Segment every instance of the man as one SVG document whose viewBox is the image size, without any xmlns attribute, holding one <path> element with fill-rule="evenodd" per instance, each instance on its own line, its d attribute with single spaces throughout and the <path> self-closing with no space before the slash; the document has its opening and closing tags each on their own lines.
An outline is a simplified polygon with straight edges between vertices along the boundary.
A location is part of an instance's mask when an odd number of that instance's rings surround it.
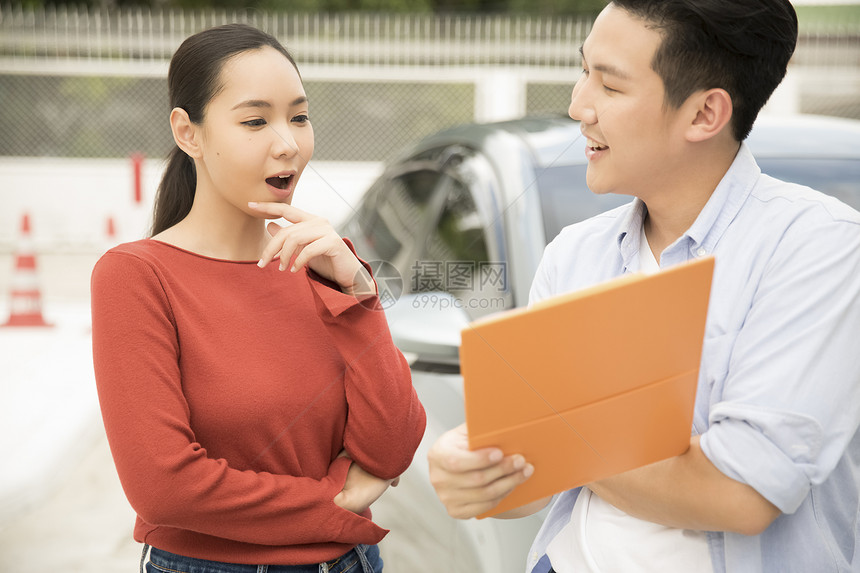
<svg viewBox="0 0 860 573">
<path fill-rule="evenodd" d="M 592 192 L 634 195 L 632 203 L 566 229 L 547 247 L 532 287 L 531 302 L 588 286 L 625 273 L 667 267 L 711 253 L 716 261 L 690 446 L 684 454 L 557 495 L 529 556 L 527 571 L 787 572 L 860 571 L 859 485 L 860 453 L 860 213 L 811 189 L 781 182 L 762 174 L 744 142 L 758 113 L 784 76 L 796 43 L 798 20 L 788 0 L 614 0 L 602 11 L 582 48 L 583 71 L 573 90 L 569 115 L 581 122 L 588 160 L 587 180 Z M 496 448 L 469 452 L 463 426 L 445 433 L 429 452 L 431 481 L 452 517 L 468 518 L 488 510 L 536 470 L 519 455 L 504 457 Z M 503 517 L 522 517 L 547 506 L 549 499 L 512 511 Z M 623 342 L 618 343 L 617 358 L 624 360 Z"/>
</svg>

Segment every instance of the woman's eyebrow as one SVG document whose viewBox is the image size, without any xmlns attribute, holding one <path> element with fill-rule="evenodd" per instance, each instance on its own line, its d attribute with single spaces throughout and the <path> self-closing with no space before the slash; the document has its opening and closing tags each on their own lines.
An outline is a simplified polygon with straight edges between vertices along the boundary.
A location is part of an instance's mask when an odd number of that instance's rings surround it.
<svg viewBox="0 0 860 573">
<path fill-rule="evenodd" d="M 258 108 L 270 108 L 273 106 L 269 101 L 257 99 L 251 99 L 239 103 L 232 107 L 230 111 L 245 107 Z M 308 97 L 303 95 L 290 102 L 290 107 L 292 107 L 308 102 Z"/>
<path fill-rule="evenodd" d="M 272 107 L 271 103 L 267 101 L 263 100 L 247 100 L 237 104 L 230 109 L 233 110 L 238 109 L 243 107 L 262 108 L 268 108 Z"/>
</svg>

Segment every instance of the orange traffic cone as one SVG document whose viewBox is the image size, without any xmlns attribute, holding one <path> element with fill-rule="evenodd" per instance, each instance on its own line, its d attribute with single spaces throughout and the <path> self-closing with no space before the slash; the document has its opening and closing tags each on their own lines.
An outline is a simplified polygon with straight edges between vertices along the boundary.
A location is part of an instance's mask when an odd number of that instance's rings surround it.
<svg viewBox="0 0 860 573">
<path fill-rule="evenodd" d="M 52 326 L 43 319 L 41 307 L 41 295 L 38 283 L 36 260 L 30 235 L 30 222 L 29 215 L 23 214 L 21 224 L 21 238 L 15 258 L 15 264 L 10 294 L 11 308 L 9 319 L 2 326 L 6 327 L 17 326 Z"/>
</svg>

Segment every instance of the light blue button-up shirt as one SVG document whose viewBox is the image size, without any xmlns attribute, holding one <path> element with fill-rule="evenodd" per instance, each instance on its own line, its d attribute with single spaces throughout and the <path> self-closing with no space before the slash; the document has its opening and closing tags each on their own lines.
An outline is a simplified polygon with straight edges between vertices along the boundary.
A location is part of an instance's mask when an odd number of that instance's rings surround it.
<svg viewBox="0 0 860 573">
<path fill-rule="evenodd" d="M 762 174 L 746 145 L 742 145 L 733 163 L 690 229 L 661 254 L 660 266 L 664 268 L 711 253 L 716 263 L 700 370 L 693 428 L 708 459 L 727 476 L 753 487 L 784 513 L 757 537 L 719 532 L 707 534 L 716 573 L 860 572 L 860 343 L 860 214 L 843 203 L 807 188 L 782 182 Z M 630 204 L 564 229 L 545 251 L 530 293 L 531 302 L 598 283 L 625 273 L 637 271 L 640 231 L 647 208 L 638 198 Z M 527 572 L 542 573 L 550 567 L 545 554 L 548 543 L 568 521 L 579 489 L 558 494 L 529 554 Z"/>
</svg>

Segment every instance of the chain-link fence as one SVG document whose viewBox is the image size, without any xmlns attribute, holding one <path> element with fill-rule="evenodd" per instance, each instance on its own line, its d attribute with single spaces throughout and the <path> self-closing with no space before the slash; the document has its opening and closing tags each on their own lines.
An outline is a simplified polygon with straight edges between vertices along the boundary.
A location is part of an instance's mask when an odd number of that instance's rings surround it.
<svg viewBox="0 0 860 573">
<path fill-rule="evenodd" d="M 493 117 L 481 113 L 481 70 L 503 70 L 520 86 L 519 102 L 507 108 L 518 113 L 565 113 L 579 62 L 578 49 L 591 26 L 589 20 L 490 16 L 287 15 L 283 14 L 128 10 L 124 12 L 81 8 L 36 10 L 5 6 L 0 11 L 0 156 L 71 157 L 124 157 L 139 151 L 150 157 L 164 157 L 172 145 L 167 119 L 166 69 L 170 54 L 185 36 L 210 25 L 245 20 L 275 34 L 293 50 L 304 75 L 317 137 L 316 160 L 373 161 L 385 160 L 412 141 L 449 125 Z M 792 66 L 797 112 L 860 118 L 860 10 L 856 23 L 841 21 L 838 29 L 804 29 Z M 518 94 L 491 92 L 494 98 L 514 97 Z"/>
<path fill-rule="evenodd" d="M 149 157 L 164 157 L 173 145 L 168 122 L 169 111 L 165 79 L 152 77 L 0 75 L 0 133 L 0 156 L 123 157 L 138 151 Z M 344 82 L 307 80 L 305 85 L 311 105 L 316 137 L 315 159 L 373 161 L 391 156 L 409 142 L 441 127 L 470 121 L 473 117 L 474 85 L 466 83 L 388 82 Z"/>
<path fill-rule="evenodd" d="M 0 129 L 6 136 L 0 138 L 0 156 L 107 157 L 124 157 L 136 149 L 152 156 L 165 155 L 171 143 L 167 114 L 166 79 L 159 78 L 40 75 L 3 75 L 0 80 Z"/>
</svg>

